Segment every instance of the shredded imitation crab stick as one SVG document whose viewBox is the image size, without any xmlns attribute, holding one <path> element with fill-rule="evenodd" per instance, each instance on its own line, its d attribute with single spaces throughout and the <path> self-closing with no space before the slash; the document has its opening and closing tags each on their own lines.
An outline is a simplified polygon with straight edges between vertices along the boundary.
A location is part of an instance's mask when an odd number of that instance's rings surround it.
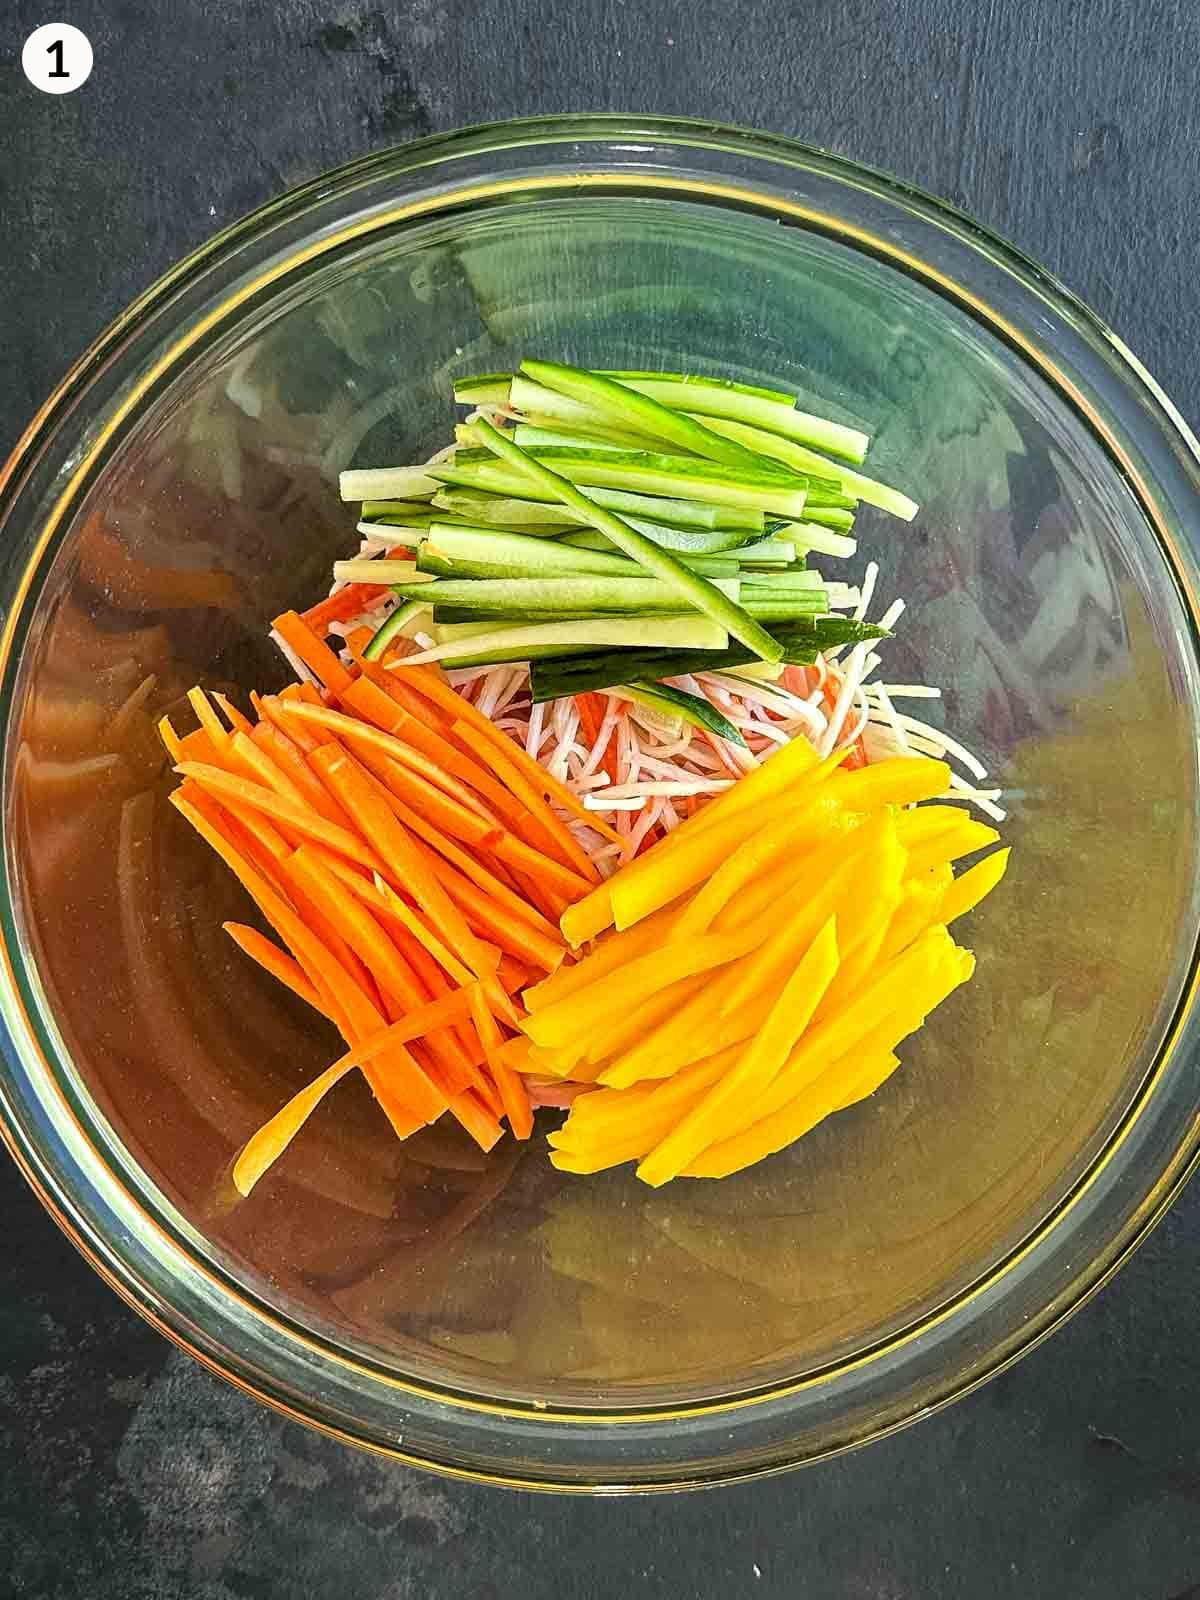
<svg viewBox="0 0 1200 1600">
<path fill-rule="evenodd" d="M 898 1064 L 897 1047 L 973 970 L 974 958 L 955 944 L 945 925 L 977 904 L 1002 879 L 1009 852 L 995 851 L 955 879 L 950 862 L 993 844 L 996 834 L 952 805 L 913 806 L 947 792 L 948 768 L 928 758 L 894 758 L 852 771 L 803 755 L 784 760 L 790 747 L 727 795 L 758 779 L 755 806 L 715 803 L 563 916 L 564 930 L 589 901 L 618 924 L 578 961 L 526 990 L 524 1069 L 580 1085 L 563 1127 L 549 1136 L 556 1167 L 580 1174 L 635 1160 L 639 1178 L 654 1186 L 680 1176 L 725 1176 L 784 1147 L 830 1115 L 873 1092 Z M 620 993 L 622 1020 L 605 1022 L 603 997 Z M 771 784 L 757 777 L 775 768 Z"/>
</svg>

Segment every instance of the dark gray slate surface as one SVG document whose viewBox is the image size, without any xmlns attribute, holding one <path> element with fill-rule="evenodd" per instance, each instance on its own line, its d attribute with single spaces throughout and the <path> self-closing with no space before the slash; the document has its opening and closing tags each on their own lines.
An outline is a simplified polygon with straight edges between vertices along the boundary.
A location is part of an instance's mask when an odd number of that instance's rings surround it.
<svg viewBox="0 0 1200 1600">
<path fill-rule="evenodd" d="M 600 109 L 689 114 L 762 125 L 882 166 L 957 201 L 1055 270 L 1103 314 L 1156 373 L 1193 424 L 1200 421 L 1197 213 L 1200 200 L 1200 11 L 1191 0 L 1062 0 L 779 0 L 735 5 L 669 0 L 407 0 L 373 6 L 333 0 L 79 0 L 51 6 L 10 0 L 0 21 L 0 314 L 5 382 L 0 393 L 0 448 L 6 448 L 59 373 L 113 314 L 185 249 L 287 185 L 371 148 L 466 122 L 536 112 Z M 571 1503 L 451 1485 L 349 1452 L 264 1413 L 172 1351 L 92 1277 L 4 1162 L 0 1182 L 7 1245 L 0 1257 L 0 1594 L 59 1600 L 246 1600 L 264 1596 L 445 1597 L 810 1597 L 814 1600 L 1083 1600 L 1180 1600 L 1200 1594 L 1200 1194 L 1194 1187 L 1114 1286 L 1036 1354 L 970 1400 L 871 1450 L 773 1483 L 666 1501 Z M 20 44 L 32 27 L 55 16 L 84 27 L 96 48 L 94 76 L 80 93 L 55 101 L 32 90 L 19 71 Z"/>
</svg>

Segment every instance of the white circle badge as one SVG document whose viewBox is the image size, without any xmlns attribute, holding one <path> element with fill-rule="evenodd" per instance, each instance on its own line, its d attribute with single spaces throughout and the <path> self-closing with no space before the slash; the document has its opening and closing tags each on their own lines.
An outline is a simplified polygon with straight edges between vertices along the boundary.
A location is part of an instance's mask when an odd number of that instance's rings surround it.
<svg viewBox="0 0 1200 1600">
<path fill-rule="evenodd" d="M 87 36 L 79 29 L 67 23 L 51 23 L 37 27 L 25 41 L 22 54 L 22 66 L 28 80 L 41 91 L 52 94 L 67 94 L 78 88 L 87 80 L 93 66 L 93 51 Z"/>
</svg>

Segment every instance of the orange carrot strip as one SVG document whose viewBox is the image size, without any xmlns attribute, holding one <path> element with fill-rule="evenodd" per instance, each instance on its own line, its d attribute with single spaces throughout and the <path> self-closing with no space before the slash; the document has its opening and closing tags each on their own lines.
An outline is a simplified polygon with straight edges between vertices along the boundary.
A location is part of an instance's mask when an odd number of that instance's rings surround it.
<svg viewBox="0 0 1200 1600">
<path fill-rule="evenodd" d="M 220 759 L 219 748 L 213 741 L 205 729 L 198 728 L 179 739 L 180 749 L 184 759 L 206 761 L 218 763 Z"/>
<path fill-rule="evenodd" d="M 347 622 L 361 613 L 371 609 L 390 593 L 388 586 L 361 582 L 348 584 L 301 614 L 301 619 L 314 633 L 321 635 L 330 622 Z"/>
<path fill-rule="evenodd" d="M 613 842 L 622 842 L 620 834 L 595 813 L 587 810 L 580 800 L 494 725 L 487 717 L 455 691 L 438 671 L 426 665 L 403 668 L 405 682 L 445 712 L 450 720 L 463 720 L 469 723 L 474 731 L 495 744 L 501 741 L 527 778 L 540 787 L 541 792 Z"/>
<path fill-rule="evenodd" d="M 495 940 L 503 950 L 549 973 L 555 971 L 565 957 L 566 949 L 561 940 L 546 937 L 522 918 L 512 916 L 502 904 L 488 895 L 469 879 L 456 873 L 430 851 L 428 857 L 431 868 L 437 875 L 447 893 L 477 932 Z"/>
<path fill-rule="evenodd" d="M 363 766 L 368 768 L 388 793 L 406 802 L 441 831 L 479 850 L 490 850 L 504 833 L 498 822 L 488 823 L 473 810 L 461 806 L 443 791 L 428 783 L 417 774 L 375 751 L 364 748 L 359 753 Z"/>
<path fill-rule="evenodd" d="M 197 717 L 200 727 L 209 737 L 216 749 L 221 750 L 228 736 L 225 729 L 218 716 L 213 710 L 205 693 L 200 687 L 196 686 L 188 691 L 187 697 Z"/>
<path fill-rule="evenodd" d="M 304 620 L 295 611 L 286 611 L 273 620 L 272 627 L 303 663 L 327 688 L 340 692 L 351 680 L 350 674 L 338 658 Z"/>
<path fill-rule="evenodd" d="M 181 759 L 181 742 L 169 718 L 164 715 L 157 724 L 157 732 L 173 763 Z"/>
<path fill-rule="evenodd" d="M 458 908 L 454 906 L 418 846 L 392 813 L 381 787 L 352 756 L 334 747 L 322 747 L 309 758 L 316 771 L 355 821 L 359 830 L 387 865 L 373 867 L 398 890 L 405 888 L 422 908 L 442 938 L 461 953 L 465 963 L 477 977 L 486 978 L 489 971 L 487 959 Z"/>
<path fill-rule="evenodd" d="M 289 707 L 289 715 L 322 726 L 359 751 L 364 747 L 396 762 L 448 796 L 469 811 L 475 813 L 498 832 L 500 825 L 497 818 L 470 789 L 418 750 L 382 730 L 369 721 L 324 707 L 308 707 L 298 703 Z M 363 685 L 369 692 L 373 686 L 354 679 L 338 696 L 348 704 L 354 704 L 353 693 Z"/>
<path fill-rule="evenodd" d="M 337 879 L 320 853 L 311 846 L 299 849 L 288 864 L 310 898 L 374 976 L 385 999 L 390 997 L 397 1008 L 397 1019 L 426 1002 L 427 992 L 400 950 L 363 905 Z M 426 1044 L 436 1060 L 454 1073 L 465 1064 L 463 1047 L 447 1030 L 431 1034 Z M 447 1107 L 444 1102 L 430 1117 L 428 1101 L 423 1104 L 413 1100 L 413 1109 L 429 1121 Z M 434 987 L 432 995 L 443 992 Z"/>
<path fill-rule="evenodd" d="M 507 992 L 511 994 L 518 992 L 529 984 L 533 976 L 531 968 L 521 961 L 506 952 L 501 957 L 498 970 L 498 975 Z"/>
<path fill-rule="evenodd" d="M 287 719 L 284 714 L 285 707 L 295 703 L 295 697 L 288 696 L 284 690 L 279 696 L 263 696 L 260 703 L 261 713 L 271 726 L 293 742 L 305 757 L 322 744 L 329 741 L 329 737 L 320 730 L 306 728 L 294 720 Z"/>
<path fill-rule="evenodd" d="M 178 764 L 175 770 L 219 796 L 226 796 L 263 813 L 275 823 L 295 830 L 335 851 L 374 870 L 379 864 L 374 852 L 347 830 L 328 822 L 305 804 L 289 801 L 262 786 L 239 778 L 215 766 L 191 761 Z"/>
<path fill-rule="evenodd" d="M 350 828 L 349 820 L 344 811 L 331 797 L 309 767 L 300 748 L 289 735 L 268 720 L 256 725 L 252 731 L 253 740 L 278 767 L 288 775 L 312 808 L 337 825 Z"/>
<path fill-rule="evenodd" d="M 252 724 L 245 716 L 224 694 L 214 691 L 212 697 L 221 709 L 234 730 L 249 734 L 252 729 Z"/>
<path fill-rule="evenodd" d="M 492 899 L 552 941 L 562 944 L 557 923 L 550 921 L 468 852 L 440 833 L 436 827 L 411 809 L 398 797 L 392 796 L 389 802 L 394 813 L 408 828 Z"/>
<path fill-rule="evenodd" d="M 346 1041 L 352 1046 L 380 1030 L 384 1022 L 370 1000 L 268 881 L 177 791 L 168 799 L 225 862 L 305 968 L 325 985 L 354 1036 Z M 395 1058 L 389 1055 L 388 1064 L 392 1069 L 386 1079 L 375 1069 L 367 1073 L 373 1091 L 400 1138 L 412 1131 L 412 1111 L 401 1099 L 392 1080 L 395 1075 Z M 409 1064 L 400 1059 L 401 1068 Z"/>
<path fill-rule="evenodd" d="M 346 635 L 344 642 L 346 647 L 355 658 L 361 667 L 361 658 L 363 652 L 373 637 L 373 630 L 368 627 L 360 626 Z"/>
<path fill-rule="evenodd" d="M 514 1136 L 522 1140 L 528 1139 L 533 1129 L 533 1116 L 528 1097 L 521 1079 L 497 1053 L 505 1040 L 488 1008 L 481 988 L 477 985 L 470 990 L 471 1013 L 484 1048 L 489 1068 L 500 1092 L 504 1110 Z"/>
<path fill-rule="evenodd" d="M 493 845 L 494 854 L 510 868 L 533 879 L 542 891 L 560 896 L 569 903 L 573 903 L 592 891 L 594 885 L 571 869 L 536 850 L 511 834 L 506 834 Z"/>
<path fill-rule="evenodd" d="M 418 751 L 447 773 L 452 775 L 484 799 L 499 816 L 516 825 L 525 810 L 519 800 L 484 768 L 438 732 L 400 706 L 390 695 L 392 675 L 372 662 L 362 661 L 361 666 L 364 675 L 353 683 L 341 698 L 361 717 Z"/>
<path fill-rule="evenodd" d="M 503 1130 L 497 1119 L 488 1111 L 472 1091 L 467 1090 L 450 1101 L 450 1110 L 464 1128 L 484 1151 L 490 1151 L 502 1136 Z"/>
<path fill-rule="evenodd" d="M 297 962 L 251 926 L 228 921 L 221 925 L 242 951 L 291 991 L 315 1009 L 323 1012 L 320 996 Z"/>
<path fill-rule="evenodd" d="M 290 776 L 251 738 L 244 732 L 237 730 L 230 737 L 228 752 L 233 759 L 223 764 L 231 771 L 236 763 L 248 779 L 297 804 L 308 804 L 306 796 Z"/>
<path fill-rule="evenodd" d="M 601 882 L 599 870 L 580 846 L 535 785 L 531 783 L 499 743 L 488 741 L 480 745 L 480 753 L 493 767 L 499 777 L 526 809 L 538 826 L 538 831 L 549 847 L 549 853 L 593 883 Z M 461 719 L 453 725 L 451 732 L 465 742 L 471 739 L 471 726 Z M 504 740 L 509 749 L 517 748 L 511 740 Z"/>
</svg>

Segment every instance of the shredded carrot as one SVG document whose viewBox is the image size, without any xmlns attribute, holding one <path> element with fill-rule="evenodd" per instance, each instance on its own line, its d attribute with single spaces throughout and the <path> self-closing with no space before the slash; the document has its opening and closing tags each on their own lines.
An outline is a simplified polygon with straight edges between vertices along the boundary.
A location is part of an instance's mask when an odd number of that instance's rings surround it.
<svg viewBox="0 0 1200 1600">
<path fill-rule="evenodd" d="M 505 1114 L 515 1137 L 522 1140 L 528 1139 L 533 1127 L 533 1117 L 527 1094 L 519 1075 L 497 1054 L 504 1038 L 488 1008 L 481 986 L 474 986 L 470 992 L 470 1004 L 476 1027 L 483 1045 L 489 1068 L 500 1092 Z"/>
<path fill-rule="evenodd" d="M 262 813 L 275 823 L 294 830 L 374 870 L 378 864 L 378 858 L 359 838 L 345 829 L 328 822 L 305 804 L 290 801 L 262 786 L 237 777 L 217 767 L 197 762 L 181 762 L 175 767 L 178 772 L 220 797 L 227 797 Z"/>
<path fill-rule="evenodd" d="M 222 926 L 238 946 L 272 976 L 315 1009 L 323 1012 L 320 996 L 297 962 L 251 926 L 227 921 Z"/>
<path fill-rule="evenodd" d="M 344 811 L 328 793 L 309 767 L 300 748 L 289 735 L 268 720 L 256 724 L 251 735 L 258 746 L 293 782 L 309 805 L 329 821 L 339 826 L 350 828 L 349 820 Z"/>
<path fill-rule="evenodd" d="M 248 734 L 252 731 L 252 725 L 242 712 L 222 693 L 213 690 L 212 697 L 221 709 L 233 729 Z"/>
<path fill-rule="evenodd" d="M 500 824 L 476 794 L 414 747 L 362 718 L 365 712 L 356 717 L 324 707 L 296 705 L 289 708 L 289 716 L 325 727 L 334 735 L 358 749 L 365 747 L 383 755 L 407 768 L 497 829 Z M 355 680 L 339 695 L 343 701 L 358 710 L 358 699 L 371 694 L 373 686 L 363 680 Z"/>
<path fill-rule="evenodd" d="M 495 821 L 488 823 L 473 810 L 460 805 L 442 790 L 427 782 L 416 773 L 376 751 L 365 748 L 359 752 L 362 762 L 390 794 L 403 801 L 427 819 L 443 833 L 481 850 L 492 850 L 504 835 L 503 830 Z"/>
<path fill-rule="evenodd" d="M 224 727 L 216 713 L 214 712 L 204 691 L 198 687 L 193 687 L 188 693 L 187 697 L 201 728 L 208 736 L 215 748 L 221 750 L 228 736 Z"/>
<path fill-rule="evenodd" d="M 501 731 L 482 713 L 453 689 L 436 669 L 421 665 L 404 669 L 405 681 L 456 720 L 467 721 L 473 730 L 494 744 L 500 741 L 530 780 L 540 787 L 542 793 L 613 842 L 622 843 L 621 836 L 604 820 L 585 808 L 579 799 Z"/>
<path fill-rule="evenodd" d="M 257 743 L 245 733 L 239 730 L 231 734 L 227 748 L 227 759 L 221 763 L 227 771 L 238 773 L 283 797 L 301 805 L 308 804 L 307 796 L 287 773 L 263 751 Z"/>
<path fill-rule="evenodd" d="M 537 824 L 539 833 L 546 844 L 551 855 L 592 883 L 601 882 L 599 871 L 588 855 L 582 849 L 542 795 L 539 788 L 531 783 L 510 756 L 498 743 L 487 742 L 480 745 L 480 753 L 493 767 L 498 776 L 521 802 Z M 460 720 L 452 726 L 451 732 L 465 742 L 470 740 L 470 725 Z M 509 749 L 515 748 L 509 740 Z"/>
<path fill-rule="evenodd" d="M 394 816 L 377 782 L 348 754 L 334 747 L 323 747 L 310 757 L 315 770 L 354 820 L 361 833 L 387 865 L 373 865 L 396 889 L 407 888 L 445 941 L 458 948 L 467 966 L 479 977 L 485 977 L 489 969 L 485 955 L 458 909 L 453 905 L 417 845 Z"/>
<path fill-rule="evenodd" d="M 513 792 L 495 780 L 487 770 L 418 716 L 413 715 L 393 697 L 393 675 L 369 661 L 358 662 L 363 676 L 355 681 L 341 698 L 367 721 L 411 746 L 483 797 L 499 816 L 515 824 L 522 816 L 524 808 Z"/>
<path fill-rule="evenodd" d="M 561 940 L 557 926 L 495 875 L 495 861 L 491 870 L 480 863 L 476 858 L 439 832 L 435 825 L 415 812 L 397 796 L 389 794 L 389 805 L 398 819 L 463 876 L 513 915 L 561 947 Z"/>
<path fill-rule="evenodd" d="M 168 717 L 164 715 L 157 724 L 157 731 L 173 763 L 182 759 L 180 739 Z"/>
<path fill-rule="evenodd" d="M 287 611 L 274 619 L 272 626 L 297 657 L 327 688 L 340 692 L 351 680 L 351 675 L 325 643 L 295 611 Z"/>
<path fill-rule="evenodd" d="M 450 1110 L 484 1152 L 491 1150 L 501 1137 L 503 1131 L 498 1120 L 482 1103 L 474 1092 L 468 1090 L 450 1100 Z"/>
<path fill-rule="evenodd" d="M 348 1040 L 352 1046 L 381 1029 L 384 1021 L 363 990 L 356 985 L 343 968 L 267 880 L 177 791 L 169 800 L 226 863 L 307 970 L 328 991 L 354 1037 Z M 405 1103 L 396 1087 L 375 1070 L 368 1073 L 373 1091 L 401 1139 L 412 1131 L 412 1109 Z M 408 1078 L 420 1071 L 409 1055 L 401 1067 L 411 1063 L 412 1073 L 402 1072 L 398 1075 Z"/>
</svg>

